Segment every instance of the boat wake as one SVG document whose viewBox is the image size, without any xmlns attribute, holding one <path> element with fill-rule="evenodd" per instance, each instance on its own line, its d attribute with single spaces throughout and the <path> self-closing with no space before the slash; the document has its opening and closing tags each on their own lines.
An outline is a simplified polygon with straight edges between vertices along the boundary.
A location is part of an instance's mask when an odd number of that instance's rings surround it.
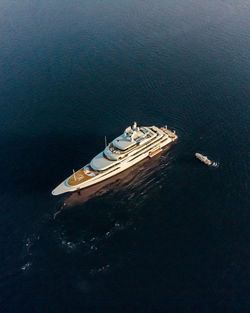
<svg viewBox="0 0 250 313">
<path fill-rule="evenodd" d="M 219 162 L 212 162 L 211 166 L 215 168 L 218 168 L 219 166 Z"/>
<path fill-rule="evenodd" d="M 87 277 L 93 277 L 106 274 L 115 271 L 126 263 L 130 262 L 133 256 L 125 254 L 122 258 L 119 253 L 114 253 L 114 247 L 119 251 L 120 247 L 117 243 L 120 237 L 124 234 L 128 234 L 132 236 L 137 230 L 140 220 L 138 217 L 146 199 L 151 196 L 154 191 L 161 187 L 166 178 L 167 172 L 173 161 L 172 155 L 168 153 L 163 153 L 152 158 L 148 158 L 141 162 L 137 165 L 113 177 L 108 180 L 80 191 L 64 196 L 56 203 L 55 212 L 48 219 L 47 216 L 42 224 L 36 229 L 35 233 L 24 239 L 24 252 L 23 261 L 20 267 L 24 275 L 43 266 L 39 261 L 52 256 L 46 254 L 52 250 L 55 257 L 63 252 L 66 256 L 70 254 L 74 257 L 80 254 L 86 261 L 85 273 Z M 85 207 L 85 202 L 92 200 L 99 202 L 95 205 L 89 202 Z M 47 245 L 50 249 L 45 252 Z M 101 257 L 105 254 L 106 258 Z M 93 213 L 93 206 L 95 210 Z"/>
</svg>

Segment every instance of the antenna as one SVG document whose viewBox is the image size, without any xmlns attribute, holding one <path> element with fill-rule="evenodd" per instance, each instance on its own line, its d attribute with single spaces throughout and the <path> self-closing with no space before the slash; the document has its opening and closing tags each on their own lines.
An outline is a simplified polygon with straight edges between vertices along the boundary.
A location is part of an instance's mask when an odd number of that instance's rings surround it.
<svg viewBox="0 0 250 313">
<path fill-rule="evenodd" d="M 105 135 L 105 148 L 107 145 L 107 139 Z"/>
<path fill-rule="evenodd" d="M 73 168 L 73 174 L 75 182 L 76 180 L 75 170 Z"/>
</svg>

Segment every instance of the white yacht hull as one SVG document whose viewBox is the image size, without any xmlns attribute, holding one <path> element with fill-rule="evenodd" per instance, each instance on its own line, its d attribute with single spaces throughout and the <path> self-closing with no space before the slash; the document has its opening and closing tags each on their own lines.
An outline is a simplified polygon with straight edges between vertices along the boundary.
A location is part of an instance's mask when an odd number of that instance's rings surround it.
<svg viewBox="0 0 250 313">
<path fill-rule="evenodd" d="M 74 174 L 69 177 L 65 180 L 52 191 L 52 195 L 59 195 L 64 193 L 77 191 L 88 187 L 103 181 L 120 173 L 131 167 L 148 157 L 152 157 L 152 152 L 158 148 L 160 149 L 168 145 L 173 142 L 178 138 L 175 134 L 173 137 L 166 136 L 166 138 L 162 137 L 164 140 L 163 142 L 157 142 L 151 145 L 136 157 L 133 154 L 129 156 L 123 161 L 117 164 L 114 170 L 111 170 L 107 173 L 99 174 L 85 181 L 74 186 L 71 186 L 67 183 L 69 179 L 74 177 Z"/>
</svg>

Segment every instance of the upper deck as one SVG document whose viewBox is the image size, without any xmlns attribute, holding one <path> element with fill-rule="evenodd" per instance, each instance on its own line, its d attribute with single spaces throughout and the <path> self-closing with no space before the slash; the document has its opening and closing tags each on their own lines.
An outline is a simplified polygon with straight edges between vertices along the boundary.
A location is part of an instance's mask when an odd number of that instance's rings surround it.
<svg viewBox="0 0 250 313">
<path fill-rule="evenodd" d="M 156 137 L 161 138 L 165 133 L 158 128 L 154 126 L 150 127 L 137 127 L 136 123 L 134 123 L 133 127 L 128 127 L 122 135 L 116 138 L 105 148 L 103 152 L 100 153 L 93 158 L 90 163 L 91 168 L 96 171 L 102 171 L 110 168 L 116 165 L 125 158 L 133 151 L 143 146 L 149 144 L 152 140 L 153 142 Z"/>
<path fill-rule="evenodd" d="M 145 127 L 140 127 L 142 128 L 137 127 L 136 123 L 134 123 L 133 127 L 130 127 L 126 128 L 126 129 L 122 135 L 116 138 L 112 141 L 113 146 L 122 151 L 126 151 L 127 150 L 133 146 L 143 141 L 147 138 L 148 138 L 155 135 L 154 134 L 149 128 Z"/>
</svg>

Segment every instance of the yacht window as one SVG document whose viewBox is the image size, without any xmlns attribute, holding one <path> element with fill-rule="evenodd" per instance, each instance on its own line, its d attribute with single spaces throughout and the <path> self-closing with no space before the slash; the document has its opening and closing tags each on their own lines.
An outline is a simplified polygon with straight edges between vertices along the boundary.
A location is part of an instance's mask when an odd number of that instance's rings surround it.
<svg viewBox="0 0 250 313">
<path fill-rule="evenodd" d="M 115 160 L 111 159 L 103 152 L 103 156 L 106 160 L 113 161 Z"/>
</svg>

